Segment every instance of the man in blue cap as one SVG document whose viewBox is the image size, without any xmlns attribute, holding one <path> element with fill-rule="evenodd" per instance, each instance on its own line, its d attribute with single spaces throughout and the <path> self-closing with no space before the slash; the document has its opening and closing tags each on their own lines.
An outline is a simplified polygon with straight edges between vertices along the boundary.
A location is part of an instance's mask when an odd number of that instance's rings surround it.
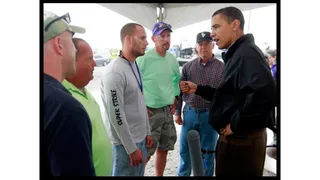
<svg viewBox="0 0 320 180">
<path fill-rule="evenodd" d="M 151 132 L 153 140 L 153 146 L 148 149 L 148 161 L 155 151 L 157 155 L 155 161 L 155 176 L 163 176 L 164 171 L 166 164 L 168 150 L 174 150 L 174 146 L 177 139 L 176 130 L 173 119 L 173 116 L 177 102 L 177 98 L 180 94 L 179 83 L 180 76 L 179 65 L 175 57 L 171 53 L 167 52 L 170 48 L 171 32 L 171 25 L 163 22 L 159 22 L 154 25 L 152 39 L 156 47 L 146 52 L 144 56 L 140 56 L 136 60 L 142 73 L 143 82 L 144 96 L 150 118 Z"/>
</svg>

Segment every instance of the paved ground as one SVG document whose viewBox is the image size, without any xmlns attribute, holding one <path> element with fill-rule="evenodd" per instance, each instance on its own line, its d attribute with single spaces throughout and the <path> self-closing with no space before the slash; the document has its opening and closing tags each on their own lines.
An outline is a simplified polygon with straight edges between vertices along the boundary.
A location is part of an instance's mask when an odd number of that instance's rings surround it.
<svg viewBox="0 0 320 180">
<path fill-rule="evenodd" d="M 102 74 L 105 67 L 96 67 L 94 73 L 94 78 L 87 86 L 90 91 L 96 99 L 99 104 L 103 115 L 104 115 L 104 111 L 100 95 L 100 86 Z M 176 172 L 179 160 L 179 138 L 175 146 L 175 150 L 169 152 L 168 157 L 167 165 L 165 171 L 164 176 L 177 176 L 177 172 Z M 154 176 L 154 157 L 152 157 L 147 165 L 146 169 L 145 176 Z M 267 167 L 271 169 L 275 169 L 275 161 L 274 161 L 268 157 L 267 156 L 265 168 L 266 167 Z M 264 171 L 264 176 L 275 176 L 277 175 L 267 170 Z M 269 144 L 272 140 L 272 135 L 271 131 L 268 131 L 268 142 Z M 181 126 L 177 125 L 176 126 L 177 132 L 179 137 L 180 133 L 180 130 Z"/>
</svg>

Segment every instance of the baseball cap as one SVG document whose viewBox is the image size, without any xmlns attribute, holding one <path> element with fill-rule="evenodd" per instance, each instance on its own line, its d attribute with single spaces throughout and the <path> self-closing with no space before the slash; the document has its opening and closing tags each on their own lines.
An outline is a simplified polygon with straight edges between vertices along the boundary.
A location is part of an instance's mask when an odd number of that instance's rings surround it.
<svg viewBox="0 0 320 180">
<path fill-rule="evenodd" d="M 213 40 L 211 36 L 209 35 L 212 33 L 208 32 L 201 32 L 199 33 L 198 33 L 196 42 L 199 43 L 202 41 L 206 40 L 207 41 L 212 41 Z"/>
<path fill-rule="evenodd" d="M 168 31 L 172 32 L 172 28 L 171 30 L 172 26 L 171 25 L 163 22 L 159 22 L 155 24 L 153 28 L 152 33 L 154 35 L 159 35 L 165 30 L 170 30 Z"/>
<path fill-rule="evenodd" d="M 277 55 L 276 50 L 272 49 L 269 49 L 269 51 L 268 49 L 266 53 L 271 56 L 274 57 Z"/>
<path fill-rule="evenodd" d="M 69 24 L 71 21 L 69 13 L 66 14 L 60 17 L 53 13 L 49 11 L 45 11 L 44 14 L 44 43 L 45 43 L 51 39 L 59 35 L 63 32 L 67 30 L 73 33 L 85 33 L 86 29 L 78 26 L 70 25 Z"/>
</svg>

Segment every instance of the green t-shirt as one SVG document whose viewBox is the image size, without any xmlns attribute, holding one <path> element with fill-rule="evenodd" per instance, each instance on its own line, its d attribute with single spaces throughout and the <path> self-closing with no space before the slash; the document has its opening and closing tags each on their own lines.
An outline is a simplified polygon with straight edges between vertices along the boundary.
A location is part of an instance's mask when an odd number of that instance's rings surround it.
<svg viewBox="0 0 320 180">
<path fill-rule="evenodd" d="M 153 108 L 158 108 L 173 104 L 175 96 L 179 96 L 180 92 L 179 86 L 180 74 L 179 69 L 179 65 L 175 57 L 171 53 L 167 52 L 165 57 L 160 56 L 153 48 L 145 53 L 145 55 L 137 58 L 136 61 L 140 69 L 142 74 L 143 84 L 143 88 L 145 100 L 147 106 Z"/>
<path fill-rule="evenodd" d="M 91 94 L 88 90 L 84 88 L 85 90 L 85 94 L 80 90 L 72 84 L 65 79 L 62 83 L 65 88 L 71 93 L 73 97 L 77 99 L 85 108 L 91 120 L 92 128 L 92 145 L 93 159 L 95 170 L 97 176 L 111 176 L 113 159 L 112 158 L 112 146 L 109 139 L 105 126 L 103 122 L 100 110 L 99 105 Z"/>
</svg>

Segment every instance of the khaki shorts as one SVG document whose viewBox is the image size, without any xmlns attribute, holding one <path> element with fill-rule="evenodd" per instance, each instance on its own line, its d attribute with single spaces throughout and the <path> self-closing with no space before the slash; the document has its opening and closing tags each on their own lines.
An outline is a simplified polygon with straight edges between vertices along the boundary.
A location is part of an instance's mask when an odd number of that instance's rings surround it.
<svg viewBox="0 0 320 180">
<path fill-rule="evenodd" d="M 146 150 L 148 150 L 148 156 L 152 156 L 155 153 L 156 149 L 163 150 L 174 150 L 174 146 L 176 142 L 177 138 L 176 128 L 175 127 L 173 119 L 173 115 L 170 114 L 170 109 L 169 105 L 164 107 L 158 108 L 148 108 L 152 113 L 150 117 L 150 120 L 151 132 L 153 140 L 153 144 L 151 148 Z"/>
</svg>

